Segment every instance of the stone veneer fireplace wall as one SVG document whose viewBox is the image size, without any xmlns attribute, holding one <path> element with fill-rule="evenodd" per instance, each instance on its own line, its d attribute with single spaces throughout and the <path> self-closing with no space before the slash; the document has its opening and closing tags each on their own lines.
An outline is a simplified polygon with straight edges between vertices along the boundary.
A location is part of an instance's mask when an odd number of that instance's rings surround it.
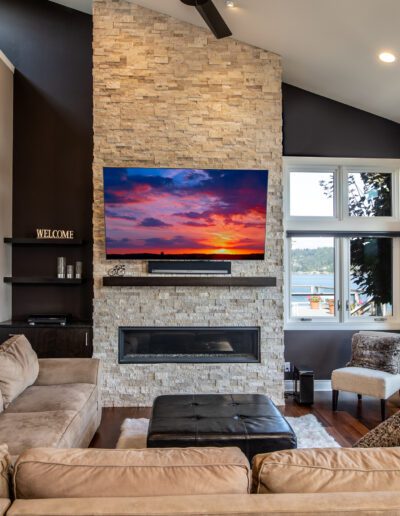
<svg viewBox="0 0 400 516">
<path fill-rule="evenodd" d="M 267 393 L 277 403 L 283 404 L 283 289 L 282 163 L 281 62 L 278 55 L 230 39 L 217 40 L 207 31 L 122 0 L 94 0 L 94 281 L 94 337 L 95 355 L 103 360 L 104 379 L 103 398 L 105 406 L 148 406 L 159 394 L 227 392 Z M 233 262 L 232 275 L 237 276 L 277 276 L 277 287 L 268 288 L 206 287 L 102 287 L 102 277 L 118 262 L 105 260 L 102 166 L 255 169 L 269 169 L 268 217 L 265 262 Z M 237 364 L 118 364 L 118 328 L 128 326 L 184 327 L 197 326 L 259 326 L 261 330 L 261 363 Z M 125 262 L 129 275 L 146 275 L 146 263 L 141 261 Z"/>
</svg>

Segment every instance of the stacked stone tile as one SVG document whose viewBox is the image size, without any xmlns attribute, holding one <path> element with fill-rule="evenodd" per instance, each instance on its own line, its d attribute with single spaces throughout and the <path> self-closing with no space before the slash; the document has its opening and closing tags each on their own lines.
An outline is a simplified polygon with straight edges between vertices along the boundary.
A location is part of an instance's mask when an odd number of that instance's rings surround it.
<svg viewBox="0 0 400 516">
<path fill-rule="evenodd" d="M 208 31 L 122 0 L 94 0 L 94 219 L 94 336 L 95 356 L 103 359 L 104 378 L 103 399 L 105 406 L 149 406 L 156 395 L 170 393 L 242 393 L 266 393 L 277 403 L 283 404 L 283 289 L 282 154 L 281 58 L 273 53 L 230 39 L 216 40 Z M 134 167 L 270 169 L 266 250 L 265 262 L 233 262 L 233 276 L 277 276 L 277 288 L 221 288 L 199 287 L 103 288 L 101 279 L 116 261 L 105 261 L 105 247 L 102 170 L 104 166 Z M 118 365 L 118 326 L 261 326 L 262 364 L 178 364 Z M 146 263 L 139 261 L 126 262 L 128 275 L 146 275 Z"/>
</svg>

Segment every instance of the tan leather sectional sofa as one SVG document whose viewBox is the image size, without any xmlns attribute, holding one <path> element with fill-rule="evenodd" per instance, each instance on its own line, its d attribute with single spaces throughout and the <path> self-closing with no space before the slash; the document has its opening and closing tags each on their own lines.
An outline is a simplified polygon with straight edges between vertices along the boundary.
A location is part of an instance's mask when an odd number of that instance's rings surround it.
<svg viewBox="0 0 400 516">
<path fill-rule="evenodd" d="M 359 516 L 400 515 L 400 448 L 362 449 L 291 450 L 256 456 L 252 471 L 245 456 L 236 448 L 181 448 L 176 449 L 118 450 L 35 449 L 26 451 L 20 456 L 10 477 L 10 493 L 6 481 L 7 472 L 3 469 L 0 490 L 2 513 L 8 516 L 115 515 L 151 516 L 248 515 L 272 515 L 303 516 L 307 514 Z M 3 449 L 3 467 L 6 462 Z"/>
<path fill-rule="evenodd" d="M 38 374 L 34 383 L 21 392 L 16 398 L 12 400 L 0 414 L 0 443 L 6 443 L 13 461 L 27 448 L 42 447 L 56 447 L 60 448 L 81 447 L 87 447 L 100 423 L 101 417 L 101 403 L 99 391 L 100 361 L 96 359 L 38 359 Z"/>
<path fill-rule="evenodd" d="M 0 516 L 123 515 L 141 516 L 258 515 L 303 515 L 307 514 L 340 515 L 400 515 L 400 448 L 291 450 L 256 456 L 252 470 L 246 457 L 238 448 L 192 448 L 129 450 L 108 450 L 86 449 L 100 422 L 101 412 L 99 389 L 100 362 L 92 359 L 54 359 L 38 360 L 24 336 L 15 336 L 0 347 L 0 411 L 0 455 Z"/>
</svg>

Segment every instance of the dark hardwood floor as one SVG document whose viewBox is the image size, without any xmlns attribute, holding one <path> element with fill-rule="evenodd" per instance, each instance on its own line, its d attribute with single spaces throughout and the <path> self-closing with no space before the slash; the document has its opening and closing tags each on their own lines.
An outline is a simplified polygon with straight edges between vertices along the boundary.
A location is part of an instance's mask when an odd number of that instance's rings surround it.
<svg viewBox="0 0 400 516">
<path fill-rule="evenodd" d="M 334 413 L 331 409 L 331 392 L 315 392 L 315 404 L 310 407 L 298 405 L 290 395 L 286 400 L 286 406 L 281 408 L 282 413 L 289 417 L 296 417 L 310 413 L 315 415 L 327 430 L 341 446 L 351 446 L 362 436 L 380 423 L 380 401 L 372 398 L 365 398 L 359 403 L 355 394 L 341 393 L 339 399 L 339 410 Z M 150 418 L 151 408 L 131 407 L 133 408 L 104 408 L 101 425 L 92 442 L 90 447 L 101 448 L 115 448 L 120 432 L 120 428 L 125 418 Z M 400 409 L 400 397 L 396 394 L 387 403 L 387 413 L 388 417 Z"/>
</svg>

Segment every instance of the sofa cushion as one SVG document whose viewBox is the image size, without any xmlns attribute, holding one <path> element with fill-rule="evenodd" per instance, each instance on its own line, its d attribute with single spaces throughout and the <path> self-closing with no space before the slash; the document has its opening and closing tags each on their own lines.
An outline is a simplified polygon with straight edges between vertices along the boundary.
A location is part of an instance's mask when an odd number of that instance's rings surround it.
<svg viewBox="0 0 400 516">
<path fill-rule="evenodd" d="M 394 337 L 390 336 L 375 335 L 369 334 L 357 333 L 352 336 L 352 354 L 350 362 L 347 365 L 351 367 L 360 367 L 378 370 L 393 374 L 400 374 L 400 334 Z"/>
<path fill-rule="evenodd" d="M 249 492 L 249 464 L 243 453 L 237 448 L 171 448 L 169 449 L 121 450 L 77 449 L 64 450 L 60 449 L 36 449 L 28 450 L 19 457 L 14 469 L 14 486 L 16 498 L 27 499 L 53 498 L 112 497 L 141 496 L 224 494 L 244 494 Z"/>
<path fill-rule="evenodd" d="M 253 467 L 253 489 L 258 493 L 305 493 L 328 492 L 345 492 L 398 491 L 400 483 L 400 448 L 342 448 L 340 449 L 314 449 L 282 451 L 256 456 Z"/>
<path fill-rule="evenodd" d="M 5 499 L 0 499 L 0 516 L 4 516 L 7 512 L 8 514 L 8 509 L 10 508 L 11 504 L 11 500 L 4 498 Z"/>
<path fill-rule="evenodd" d="M 332 386 L 333 389 L 359 393 L 364 395 L 376 397 L 380 399 L 386 399 L 400 389 L 400 375 L 395 375 L 381 371 L 358 367 L 344 367 L 333 371 L 331 376 Z"/>
<path fill-rule="evenodd" d="M 18 335 L 12 337 L 0 346 L 0 390 L 1 390 L 5 408 L 10 403 L 29 386 L 33 384 L 38 376 L 39 370 L 38 358 L 31 346 L 29 342 L 24 335 Z"/>
<path fill-rule="evenodd" d="M 5 443 L 0 446 L 0 499 L 10 498 L 9 488 L 10 474 L 10 469 L 11 465 L 10 456 L 8 451 L 8 447 Z"/>
<path fill-rule="evenodd" d="M 80 383 L 100 385 L 101 363 L 100 359 L 88 358 L 48 358 L 46 359 L 39 359 L 39 374 L 35 385 L 47 386 L 51 385 L 72 384 Z"/>
<path fill-rule="evenodd" d="M 28 388 L 16 399 L 9 405 L 6 411 L 8 413 L 37 412 L 68 410 L 80 411 L 92 394 L 96 387 L 92 384 L 65 384 L 63 385 L 37 386 L 32 386 Z"/>
<path fill-rule="evenodd" d="M 28 448 L 43 446 L 50 447 L 57 446 L 73 420 L 76 416 L 76 411 L 54 411 L 40 413 L 36 412 L 32 413 L 11 413 L 3 412 L 0 416 L 0 441 L 8 444 L 10 455 L 14 456 L 18 455 Z"/>
<path fill-rule="evenodd" d="M 99 390 L 95 387 L 83 407 L 75 413 L 75 416 L 61 436 L 57 446 L 59 448 L 87 448 L 89 445 L 92 438 L 100 423 L 101 415 L 100 401 L 98 396 Z M 89 430 L 89 435 L 86 434 Z"/>
</svg>

